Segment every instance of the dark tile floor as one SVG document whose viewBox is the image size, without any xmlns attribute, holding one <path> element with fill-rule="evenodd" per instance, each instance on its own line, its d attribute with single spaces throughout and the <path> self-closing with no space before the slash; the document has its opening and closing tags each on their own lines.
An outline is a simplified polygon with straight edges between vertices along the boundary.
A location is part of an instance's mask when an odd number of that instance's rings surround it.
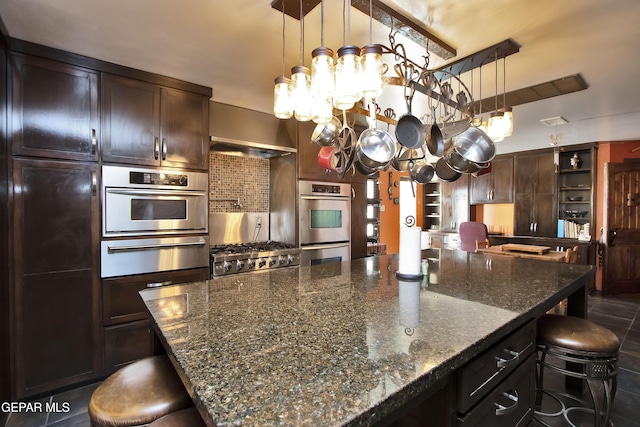
<svg viewBox="0 0 640 427">
<path fill-rule="evenodd" d="M 618 389 L 613 406 L 612 421 L 614 427 L 640 427 L 640 296 L 634 297 L 626 297 L 604 298 L 597 296 L 590 296 L 588 318 L 607 327 L 617 334 L 622 344 L 620 354 L 618 385 Z M 20 413 L 11 413 L 4 427 L 90 427 L 87 411 L 88 400 L 91 394 L 98 384 L 93 384 L 38 400 L 43 404 L 57 402 L 61 405 L 66 402 L 69 408 L 67 412 L 50 413 L 44 412 L 34 414 Z M 590 423 L 580 424 L 580 427 L 590 425 Z"/>
</svg>

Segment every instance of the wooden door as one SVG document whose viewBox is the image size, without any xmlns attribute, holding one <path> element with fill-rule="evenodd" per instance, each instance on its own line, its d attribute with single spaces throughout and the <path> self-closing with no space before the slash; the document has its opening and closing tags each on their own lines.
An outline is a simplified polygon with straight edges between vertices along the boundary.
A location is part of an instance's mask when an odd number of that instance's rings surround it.
<svg viewBox="0 0 640 427">
<path fill-rule="evenodd" d="M 161 136 L 160 151 L 161 165 L 193 169 L 207 170 L 209 154 L 209 100 L 204 96 L 179 90 L 163 88 L 161 92 Z"/>
<path fill-rule="evenodd" d="M 97 175 L 98 165 L 91 163 L 13 159 L 14 195 L 14 262 L 15 280 L 13 294 L 13 354 L 15 382 L 14 398 L 23 398 L 92 379 L 101 374 L 102 356 L 100 340 L 98 296 L 99 246 L 99 203 Z"/>
<path fill-rule="evenodd" d="M 638 259 L 640 255 L 640 163 L 631 162 L 627 163 L 605 163 L 605 181 L 604 231 L 605 245 L 603 284 L 604 295 L 609 295 L 625 293 L 640 293 L 640 263 Z"/>
<path fill-rule="evenodd" d="M 90 70 L 36 57 L 14 54 L 11 58 L 12 87 L 10 92 L 13 111 L 10 118 L 13 154 L 65 159 L 96 161 L 98 157 L 99 120 L 98 115 L 98 74 Z"/>
<path fill-rule="evenodd" d="M 113 75 L 103 74 L 102 103 L 102 122 L 101 126 L 103 132 L 102 155 L 103 161 L 150 166 L 160 165 L 160 88 L 156 85 L 141 81 Z"/>
</svg>

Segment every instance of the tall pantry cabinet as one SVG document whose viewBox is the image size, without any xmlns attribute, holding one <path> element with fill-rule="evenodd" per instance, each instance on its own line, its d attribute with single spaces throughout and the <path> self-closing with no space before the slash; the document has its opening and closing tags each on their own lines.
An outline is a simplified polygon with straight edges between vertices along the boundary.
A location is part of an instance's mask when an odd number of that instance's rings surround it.
<svg viewBox="0 0 640 427">
<path fill-rule="evenodd" d="M 10 293 L 12 326 L 11 333 L 12 398 L 21 398 L 94 378 L 101 372 L 102 360 L 99 339 L 99 232 L 98 155 L 97 140 L 99 136 L 98 97 L 98 74 L 94 71 L 34 56 L 10 52 L 9 59 L 10 109 L 8 125 L 10 138 L 13 209 L 11 213 L 12 235 L 13 286 Z"/>
</svg>

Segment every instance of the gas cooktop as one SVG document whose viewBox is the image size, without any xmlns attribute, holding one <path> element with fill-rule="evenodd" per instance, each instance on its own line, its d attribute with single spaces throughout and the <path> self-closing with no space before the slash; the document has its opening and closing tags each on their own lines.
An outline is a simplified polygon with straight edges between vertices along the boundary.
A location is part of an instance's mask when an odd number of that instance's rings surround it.
<svg viewBox="0 0 640 427">
<path fill-rule="evenodd" d="M 211 279 L 225 275 L 262 270 L 281 267 L 296 266 L 300 264 L 300 256 L 301 250 L 293 245 L 288 243 L 269 241 L 260 242 L 240 243 L 216 245 L 210 247 Z"/>
</svg>

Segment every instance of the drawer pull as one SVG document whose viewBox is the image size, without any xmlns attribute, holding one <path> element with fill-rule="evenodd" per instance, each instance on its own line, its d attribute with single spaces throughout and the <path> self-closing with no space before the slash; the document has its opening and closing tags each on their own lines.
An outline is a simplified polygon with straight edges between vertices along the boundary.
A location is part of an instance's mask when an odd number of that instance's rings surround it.
<svg viewBox="0 0 640 427">
<path fill-rule="evenodd" d="M 520 354 L 521 353 L 510 350 L 504 349 L 503 351 L 509 354 L 514 357 L 509 359 L 505 359 L 498 356 L 496 356 L 496 366 L 499 368 L 505 368 L 518 363 L 518 362 Z"/>
<path fill-rule="evenodd" d="M 506 415 L 514 411 L 518 406 L 518 394 L 516 390 L 511 391 L 512 394 L 505 392 L 502 393 L 502 396 L 504 396 L 508 399 L 514 402 L 511 406 L 505 406 L 495 402 L 493 403 L 496 407 L 495 415 L 498 416 Z"/>
<path fill-rule="evenodd" d="M 149 283 L 145 286 L 148 288 L 154 288 L 171 285 L 174 283 L 171 281 L 164 281 L 166 282 L 161 282 Z"/>
</svg>

